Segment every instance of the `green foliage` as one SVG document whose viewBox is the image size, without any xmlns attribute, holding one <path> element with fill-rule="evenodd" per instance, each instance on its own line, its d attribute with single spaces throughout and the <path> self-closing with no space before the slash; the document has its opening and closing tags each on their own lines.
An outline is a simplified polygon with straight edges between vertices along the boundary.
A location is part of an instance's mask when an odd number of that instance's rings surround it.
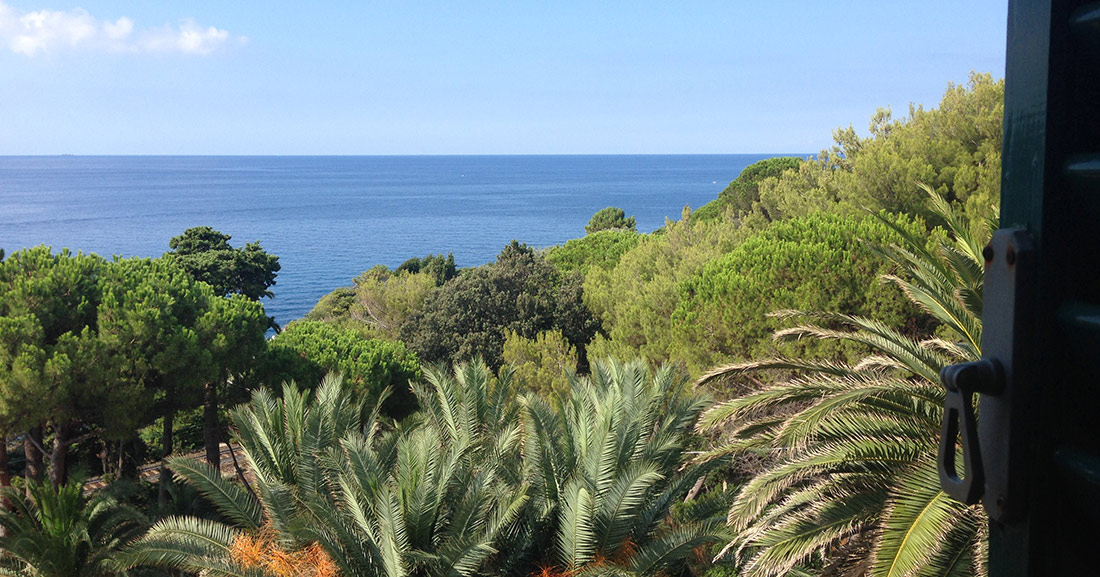
<svg viewBox="0 0 1100 577">
<path fill-rule="evenodd" d="M 694 549 L 717 541 L 721 518 L 683 519 L 674 527 L 667 523 L 672 505 L 683 498 L 699 478 L 722 463 L 716 460 L 703 464 L 686 462 L 692 427 L 707 403 L 689 389 L 686 378 L 667 365 L 652 375 L 641 361 L 625 364 L 611 361 L 594 363 L 591 378 L 570 377 L 570 389 L 559 411 L 536 395 L 525 396 L 527 478 L 532 482 L 531 518 L 538 520 L 527 543 L 538 566 L 555 566 L 557 572 L 609 571 L 616 574 L 651 576 L 677 573 L 692 556 Z"/>
<path fill-rule="evenodd" d="M 412 257 L 404 262 L 395 269 L 393 273 L 422 273 L 435 280 L 436 286 L 440 286 L 457 275 L 457 270 L 452 252 L 448 254 L 446 258 L 442 254 L 436 255 L 430 254 L 423 258 Z"/>
<path fill-rule="evenodd" d="M 500 253 L 495 263 L 467 270 L 429 295 L 421 311 L 413 315 L 402 327 L 400 338 L 426 362 L 441 362 L 482 357 L 490 367 L 499 368 L 503 363 L 501 352 L 507 333 L 512 332 L 533 339 L 539 332 L 558 329 L 577 350 L 582 350 L 596 332 L 598 323 L 581 300 L 582 289 L 580 275 L 564 275 L 529 247 L 514 241 Z"/>
<path fill-rule="evenodd" d="M 907 119 L 894 120 L 889 110 L 879 110 L 871 119 L 869 137 L 860 138 L 851 127 L 834 132 L 835 146 L 774 179 L 766 179 L 760 183 L 758 210 L 772 220 L 801 216 L 820 210 L 848 213 L 866 209 L 921 215 L 930 218 L 934 216 L 925 206 L 918 182 L 926 183 L 948 200 L 962 203 L 966 219 L 977 222 L 991 215 L 999 198 L 1004 86 L 1003 80 L 994 81 L 990 75 L 972 73 L 967 87 L 950 84 L 937 110 L 911 105 Z"/>
<path fill-rule="evenodd" d="M 624 254 L 614 269 L 591 268 L 584 281 L 584 301 L 602 321 L 607 337 L 598 336 L 591 346 L 591 356 L 629 358 L 640 356 L 655 366 L 671 359 L 673 338 L 672 316 L 680 300 L 679 283 L 694 274 L 706 263 L 730 251 L 746 236 L 747 232 L 728 222 L 696 222 L 689 220 L 667 223 L 664 234 L 643 236 L 637 246 Z"/>
<path fill-rule="evenodd" d="M 625 213 L 622 209 L 615 207 L 607 207 L 596 212 L 585 227 L 585 232 L 589 234 L 600 231 L 620 229 L 625 230 L 634 231 L 636 226 L 636 221 L 634 217 L 626 217 Z"/>
<path fill-rule="evenodd" d="M 340 287 L 323 296 L 305 316 L 305 320 L 318 321 L 334 321 L 340 319 L 348 318 L 356 301 L 356 292 L 354 287 Z"/>
<path fill-rule="evenodd" d="M 939 488 L 936 460 L 945 397 L 938 373 L 947 364 L 979 359 L 981 243 L 947 202 L 933 192 L 929 210 L 949 224 L 951 237 L 935 236 L 929 245 L 897 226 L 902 242 L 881 249 L 889 261 L 906 269 L 906 278 L 890 277 L 912 300 L 965 340 L 959 343 L 933 338 L 915 340 L 879 321 L 833 313 L 785 313 L 807 324 L 778 332 L 781 338 L 851 341 L 871 348 L 872 353 L 853 365 L 785 357 L 719 367 L 701 379 L 700 384 L 776 369 L 795 373 L 793 377 L 715 406 L 702 420 L 702 427 L 724 434 L 726 444 L 717 454 L 748 452 L 769 454 L 774 460 L 740 490 L 729 511 L 729 521 L 736 534 L 726 549 L 745 575 L 783 575 L 825 561 L 825 572 L 858 563 L 868 567 L 869 575 L 950 576 L 986 573 L 982 561 L 985 521 L 980 510 L 949 499 Z"/>
<path fill-rule="evenodd" d="M 214 468 L 178 459 L 172 462 L 178 473 L 214 503 L 231 525 L 181 516 L 160 522 L 130 550 L 129 562 L 220 575 L 260 574 L 264 556 L 282 552 L 284 560 L 302 559 L 294 554 L 317 547 L 341 575 L 464 577 L 474 575 L 492 554 L 499 535 L 514 522 L 526 499 L 523 488 L 505 483 L 497 453 L 513 453 L 520 437 L 513 433 L 494 439 L 482 424 L 517 423 L 506 411 L 511 394 L 506 384 L 494 389 L 484 365 L 456 373 L 456 378 L 428 372 L 430 384 L 419 390 L 429 413 L 421 426 L 380 434 L 375 413 L 362 422 L 355 398 L 337 379 L 326 379 L 313 395 L 299 392 L 293 385 L 285 386 L 281 401 L 263 390 L 255 392 L 252 402 L 233 413 L 244 457 L 256 477 L 251 491 L 224 480 Z M 257 559 L 242 554 L 248 544 L 263 544 Z M 455 398 L 460 389 L 471 394 Z"/>
<path fill-rule="evenodd" d="M 241 249 L 235 249 L 227 242 L 232 238 L 208 226 L 188 228 L 182 235 L 170 239 L 169 246 L 172 250 L 164 256 L 175 261 L 194 278 L 210 285 L 218 296 L 240 294 L 252 300 L 257 300 L 262 297 L 272 297 L 273 293 L 268 289 L 275 284 L 275 277 L 280 268 L 278 257 L 265 253 L 258 242 L 248 243 Z"/>
<path fill-rule="evenodd" d="M 577 372 L 577 357 L 576 348 L 571 345 L 558 330 L 541 332 L 533 339 L 523 337 L 514 332 L 509 333 L 503 347 L 502 354 L 503 361 L 513 369 L 515 377 L 530 390 L 546 398 L 555 398 L 567 392 L 569 387 L 568 374 Z"/>
<path fill-rule="evenodd" d="M 96 353 L 92 338 L 100 296 L 98 277 L 105 263 L 94 255 L 73 255 L 66 250 L 53 255 L 48 247 L 42 246 L 15 252 L 0 262 L 0 431 L 19 432 L 48 420 L 69 420 L 82 409 L 92 408 L 101 401 L 97 395 L 83 386 L 83 379 L 95 371 Z M 97 392 L 107 392 L 97 387 Z"/>
<path fill-rule="evenodd" d="M 350 309 L 351 318 L 368 327 L 372 332 L 391 339 L 397 339 L 402 329 L 403 325 L 422 310 L 427 299 L 438 286 L 438 277 L 426 272 L 412 273 L 396 272 L 390 273 L 382 267 L 376 267 L 355 278 L 355 288 L 356 302 Z"/>
<path fill-rule="evenodd" d="M 377 401 L 385 388 L 391 388 L 393 393 L 384 405 L 388 415 L 403 417 L 416 407 L 409 383 L 420 377 L 419 359 L 400 342 L 364 338 L 355 331 L 341 328 L 322 322 L 301 320 L 290 323 L 269 344 L 270 356 L 264 371 L 267 382 L 294 381 L 304 383 L 319 382 L 327 372 L 341 373 L 349 386 L 364 400 Z"/>
<path fill-rule="evenodd" d="M 398 340 L 402 327 L 409 319 L 421 310 L 428 295 L 436 289 L 441 278 L 452 278 L 446 274 L 441 276 L 435 272 L 412 272 L 408 269 L 391 271 L 383 265 L 377 265 L 355 278 L 355 286 L 339 288 L 322 298 L 306 316 L 307 320 L 322 321 L 342 328 L 358 332 L 365 337 Z"/>
<path fill-rule="evenodd" d="M 670 512 L 699 479 L 724 462 L 687 463 L 685 450 L 693 439 L 691 429 L 707 403 L 691 391 L 685 379 L 667 367 L 652 376 L 642 363 L 597 365 L 591 379 L 573 379 L 559 409 L 530 393 L 517 402 L 517 385 L 509 370 L 495 376 L 482 361 L 453 367 L 425 366 L 424 381 L 414 386 L 421 410 L 392 430 L 383 430 L 374 411 L 364 418 L 352 393 L 335 378 L 327 378 L 312 396 L 286 384 L 280 400 L 261 388 L 249 404 L 232 413 L 243 455 L 254 477 L 250 487 L 237 485 L 206 464 L 174 458 L 173 470 L 213 503 L 226 523 L 179 516 L 163 520 L 127 552 L 129 565 L 150 565 L 225 576 L 263 570 L 264 556 L 276 553 L 290 563 L 305 559 L 299 552 L 317 549 L 343 575 L 462 577 L 483 574 L 531 575 L 539 571 L 606 570 L 643 577 L 677 574 L 694 557 L 696 548 L 716 541 L 723 520 L 707 507 L 695 507 L 670 521 Z"/>
<path fill-rule="evenodd" d="M 874 253 L 870 245 L 895 243 L 901 239 L 894 229 L 871 215 L 857 221 L 819 212 L 813 216 L 776 223 L 751 237 L 727 255 L 711 261 L 680 284 L 680 299 L 673 316 L 674 356 L 687 362 L 695 373 L 731 359 L 741 360 L 774 354 L 775 350 L 770 334 L 778 327 L 776 319 L 766 316 L 776 310 L 828 310 L 875 317 L 892 326 L 903 326 L 908 333 L 925 327 L 917 308 L 894 289 L 877 279 L 894 270 Z M 845 343 L 805 340 L 783 346 L 784 354 L 801 358 L 854 356 L 866 352 L 864 348 Z M 923 224 L 901 217 L 892 217 L 888 222 L 916 239 L 923 236 Z"/>
<path fill-rule="evenodd" d="M 611 229 L 590 233 L 583 237 L 569 240 L 565 244 L 549 248 L 545 253 L 545 258 L 564 273 L 577 271 L 586 276 L 591 268 L 596 267 L 606 270 L 614 268 L 624 254 L 636 246 L 644 238 L 633 230 Z"/>
<path fill-rule="evenodd" d="M 0 495 L 11 504 L 11 510 L 0 507 L 0 575 L 32 577 L 106 577 L 127 575 L 125 566 L 120 560 L 120 550 L 143 532 L 146 525 L 144 517 L 135 510 L 121 505 L 105 495 L 98 495 L 86 500 L 81 483 L 71 482 L 55 488 L 50 484 L 32 483 L 26 488 L 31 497 L 26 496 L 23 490 L 3 489 Z"/>
<path fill-rule="evenodd" d="M 117 422 L 133 425 L 143 424 L 182 408 L 194 406 L 201 402 L 202 385 L 217 378 L 221 372 L 216 349 L 225 349 L 226 342 L 221 338 L 219 298 L 214 295 L 210 286 L 195 280 L 171 261 L 142 259 L 123 259 L 114 262 L 102 272 L 102 301 L 99 308 L 98 337 L 105 351 L 108 382 L 141 386 L 128 404 L 130 413 L 118 416 Z M 134 422 L 140 417 L 144 422 Z"/>
<path fill-rule="evenodd" d="M 739 218 L 750 212 L 760 199 L 759 186 L 764 179 L 777 178 L 788 170 L 796 170 L 803 160 L 796 157 L 775 157 L 759 161 L 747 167 L 721 192 L 716 200 L 701 207 L 691 215 L 696 221 L 713 220 L 722 217 L 728 213 Z"/>
<path fill-rule="evenodd" d="M 13 433 L 44 426 L 52 435 L 51 475 L 55 483 L 64 482 L 68 468 L 66 457 L 71 440 L 91 433 L 103 439 L 131 439 L 138 428 L 200 402 L 203 384 L 225 379 L 248 368 L 255 356 L 266 347 L 263 335 L 268 323 L 261 305 L 240 295 L 229 298 L 215 297 L 210 286 L 194 279 L 172 260 L 117 259 L 109 262 L 94 256 L 51 253 L 47 246 L 18 252 L 0 264 L 0 412 L 0 429 Z"/>
</svg>

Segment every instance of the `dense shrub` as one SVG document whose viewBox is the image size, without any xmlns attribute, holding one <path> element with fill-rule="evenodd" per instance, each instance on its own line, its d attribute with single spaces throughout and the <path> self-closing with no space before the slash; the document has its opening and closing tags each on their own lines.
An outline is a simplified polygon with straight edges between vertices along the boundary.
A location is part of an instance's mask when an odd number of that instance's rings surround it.
<svg viewBox="0 0 1100 577">
<path fill-rule="evenodd" d="M 431 254 L 422 258 L 413 257 L 407 260 L 397 267 L 394 272 L 423 273 L 434 279 L 437 286 L 440 286 L 457 275 L 457 270 L 453 255 L 449 253 L 446 258 L 441 254 L 437 255 Z"/>
<path fill-rule="evenodd" d="M 626 358 L 641 356 L 654 366 L 669 360 L 672 341 L 672 316 L 679 300 L 679 282 L 693 274 L 707 262 L 733 249 L 745 233 L 729 222 L 705 222 L 696 224 L 690 219 L 667 223 L 664 234 L 643 236 L 638 245 L 623 255 L 614 269 L 591 268 L 585 280 L 584 301 L 602 321 L 606 335 L 597 336 L 590 347 L 592 356 Z"/>
<path fill-rule="evenodd" d="M 770 336 L 780 322 L 767 314 L 784 309 L 832 311 L 873 317 L 893 326 L 906 327 L 911 334 L 924 317 L 895 287 L 879 281 L 881 276 L 891 271 L 887 262 L 875 255 L 868 243 L 887 244 L 901 239 L 873 215 L 857 220 L 820 212 L 812 216 L 778 223 L 750 238 L 727 255 L 712 261 L 679 285 L 680 297 L 673 317 L 675 357 L 684 360 L 695 372 L 729 360 L 742 360 L 776 353 Z M 804 340 L 786 345 L 785 354 L 799 357 L 849 355 L 862 352 L 833 341 Z M 892 217 L 899 225 L 916 235 L 923 236 L 923 223 L 904 217 Z"/>
<path fill-rule="evenodd" d="M 758 210 L 773 220 L 807 215 L 819 210 L 851 214 L 866 209 L 921 215 L 937 223 L 916 183 L 925 183 L 950 201 L 956 201 L 963 205 L 965 215 L 972 220 L 990 217 L 999 198 L 1004 82 L 986 74 L 972 74 L 967 86 L 949 85 L 938 108 L 927 109 L 912 105 L 906 118 L 894 119 L 890 110 L 881 108 L 870 120 L 870 137 L 860 137 L 851 126 L 834 132 L 835 145 L 794 169 L 760 183 Z"/>
<path fill-rule="evenodd" d="M 760 200 L 759 185 L 765 179 L 778 177 L 786 170 L 796 170 L 802 161 L 796 157 L 775 157 L 759 161 L 745 168 L 719 195 L 717 199 L 701 207 L 691 215 L 695 221 L 712 220 L 723 217 L 727 212 L 735 216 L 743 215 L 751 211 Z"/>
<path fill-rule="evenodd" d="M 326 373 L 335 372 L 343 375 L 345 383 L 365 399 L 376 399 L 384 388 L 392 386 L 393 394 L 383 407 L 393 417 L 402 417 L 415 407 L 415 401 L 408 383 L 420 377 L 420 360 L 400 342 L 364 338 L 355 331 L 320 322 L 303 320 L 290 323 L 282 332 L 270 341 L 269 355 L 264 372 L 267 382 L 274 384 L 292 380 L 305 386 L 318 383 Z"/>
<path fill-rule="evenodd" d="M 388 340 L 397 340 L 402 326 L 408 319 L 419 311 L 428 295 L 439 285 L 441 278 L 450 278 L 444 270 L 409 272 L 410 269 L 392 271 L 383 265 L 378 265 L 357 276 L 354 287 L 341 287 L 324 296 L 306 316 L 307 320 L 322 321 L 345 329 L 352 330 L 367 338 L 378 338 Z"/>
<path fill-rule="evenodd" d="M 615 207 L 607 207 L 596 212 L 585 227 L 585 232 L 589 234 L 604 230 L 635 230 L 637 220 L 633 217 L 626 217 L 625 213 L 622 209 Z"/>
<path fill-rule="evenodd" d="M 579 271 L 586 276 L 593 266 L 609 271 L 618 263 L 623 254 L 635 247 L 643 236 L 632 230 L 615 229 L 598 231 L 576 239 L 572 239 L 561 245 L 552 247 L 545 252 L 545 258 L 563 272 Z"/>
<path fill-rule="evenodd" d="M 527 389 L 549 399 L 565 394 L 569 389 L 568 374 L 577 370 L 577 351 L 558 330 L 540 332 L 535 338 L 526 338 L 514 332 L 509 333 L 503 347 L 502 358 L 514 371 L 513 377 Z"/>
<path fill-rule="evenodd" d="M 410 317 L 401 330 L 401 338 L 426 362 L 459 361 L 480 357 L 496 371 L 504 363 L 500 352 L 510 331 L 531 339 L 540 332 L 557 329 L 584 356 L 584 348 L 598 329 L 598 322 L 582 301 L 582 281 L 579 274 L 563 274 L 528 246 L 514 241 L 500 253 L 496 262 L 464 271 L 457 277 L 429 294 L 420 312 Z"/>
</svg>

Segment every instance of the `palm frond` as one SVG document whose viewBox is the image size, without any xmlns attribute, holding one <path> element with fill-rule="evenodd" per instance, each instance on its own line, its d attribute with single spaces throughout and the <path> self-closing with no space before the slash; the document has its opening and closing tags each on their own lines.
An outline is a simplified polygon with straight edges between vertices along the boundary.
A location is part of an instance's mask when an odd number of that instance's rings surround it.
<svg viewBox="0 0 1100 577">
<path fill-rule="evenodd" d="M 729 508 L 728 523 L 737 533 L 721 554 L 732 556 L 743 575 L 787 575 L 825 564 L 833 568 L 853 564 L 853 556 L 870 556 L 871 575 L 961 575 L 978 567 L 984 537 L 974 509 L 950 500 L 941 492 L 933 456 L 937 449 L 944 391 L 938 377 L 944 364 L 980 358 L 983 246 L 946 201 L 926 187 L 932 209 L 949 227 L 948 235 L 934 234 L 931 241 L 918 237 L 879 214 L 879 220 L 899 234 L 900 245 L 874 248 L 898 270 L 886 278 L 962 341 L 956 343 L 938 337 L 915 339 L 874 320 L 834 313 L 779 311 L 774 316 L 802 324 L 778 331 L 775 337 L 828 339 L 859 343 L 872 352 L 857 364 L 778 359 L 722 366 L 707 373 L 697 384 L 774 370 L 790 376 L 713 407 L 699 420 L 701 430 L 721 433 L 726 441 L 708 455 L 725 455 L 747 450 L 767 455 L 769 463 L 740 489 Z"/>
<path fill-rule="evenodd" d="M 594 531 L 594 506 L 592 496 L 582 482 L 574 480 L 565 488 L 560 515 L 558 545 L 561 557 L 570 568 L 579 568 L 591 561 L 596 551 L 597 538 Z"/>
<path fill-rule="evenodd" d="M 224 478 L 219 469 L 203 461 L 179 457 L 169 458 L 169 466 L 176 476 L 197 489 L 201 495 L 211 502 L 220 513 L 241 526 L 250 529 L 258 528 L 263 523 L 263 510 L 258 500 L 244 488 Z"/>
</svg>

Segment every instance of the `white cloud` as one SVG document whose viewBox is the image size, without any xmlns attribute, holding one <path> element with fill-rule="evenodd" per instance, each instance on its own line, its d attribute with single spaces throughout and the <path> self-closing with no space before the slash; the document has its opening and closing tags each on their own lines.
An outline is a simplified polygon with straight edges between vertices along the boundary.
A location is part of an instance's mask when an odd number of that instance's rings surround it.
<svg viewBox="0 0 1100 577">
<path fill-rule="evenodd" d="M 226 30 L 211 26 L 203 27 L 188 18 L 176 26 L 171 25 L 135 32 L 134 22 L 130 18 L 120 17 L 116 21 L 98 20 L 81 8 L 64 11 L 48 10 L 33 11 L 20 14 L 0 0 L 0 48 L 31 57 L 71 50 L 119 52 L 167 52 L 198 55 L 208 55 L 222 47 L 232 38 L 242 45 L 247 39 L 233 36 Z"/>
<path fill-rule="evenodd" d="M 123 40 L 129 36 L 133 29 L 133 22 L 129 18 L 121 17 L 114 23 L 108 22 L 104 23 L 104 31 L 108 38 L 119 41 Z"/>
<path fill-rule="evenodd" d="M 230 37 L 228 31 L 211 26 L 204 28 L 198 25 L 192 20 L 186 20 L 178 28 L 167 26 L 158 30 L 151 31 L 143 36 L 139 43 L 144 50 L 152 52 L 180 52 L 186 54 L 208 55 L 226 43 Z"/>
</svg>

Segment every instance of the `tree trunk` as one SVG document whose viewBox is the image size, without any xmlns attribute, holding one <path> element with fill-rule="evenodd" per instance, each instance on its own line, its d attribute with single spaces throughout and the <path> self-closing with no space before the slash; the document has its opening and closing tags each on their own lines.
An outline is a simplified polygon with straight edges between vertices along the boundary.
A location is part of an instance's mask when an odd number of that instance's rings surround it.
<svg viewBox="0 0 1100 577">
<path fill-rule="evenodd" d="M 3 436 L 0 440 L 0 488 L 6 488 L 11 486 L 11 478 L 8 471 L 9 461 L 8 449 L 6 436 Z"/>
<path fill-rule="evenodd" d="M 64 484 L 67 480 L 67 456 L 69 449 L 71 426 L 68 422 L 55 427 L 55 437 L 53 447 L 50 456 L 50 479 L 55 489 Z"/>
<path fill-rule="evenodd" d="M 159 475 L 159 491 L 158 502 L 162 508 L 167 506 L 168 496 L 168 491 L 171 479 L 167 464 L 167 458 L 173 453 L 173 442 L 174 410 L 169 410 L 164 417 L 162 437 L 162 447 L 163 445 Z"/>
<path fill-rule="evenodd" d="M 100 438 L 101 450 L 99 454 L 101 471 L 100 475 L 106 478 L 109 474 L 109 444 L 107 440 Z"/>
<path fill-rule="evenodd" d="M 119 440 L 117 446 L 116 478 L 120 479 L 124 478 L 125 470 L 125 440 Z"/>
<path fill-rule="evenodd" d="M 6 489 L 11 487 L 11 477 L 8 470 L 9 462 L 9 458 L 7 440 L 6 436 L 0 436 L 0 489 Z M 11 506 L 6 497 L 0 497 L 0 507 L 6 510 Z"/>
<path fill-rule="evenodd" d="M 41 446 L 43 434 L 41 425 L 31 429 L 25 434 L 24 443 L 24 448 L 26 456 L 25 478 L 29 482 L 40 482 L 42 478 L 43 466 L 43 455 L 39 448 Z M 32 496 L 31 495 L 28 488 L 28 497 Z"/>
<path fill-rule="evenodd" d="M 696 482 L 687 494 L 684 500 L 685 503 L 689 502 L 696 498 L 703 488 L 706 478 L 705 476 L 701 476 Z"/>
<path fill-rule="evenodd" d="M 5 491 L 11 487 L 11 477 L 8 471 L 9 459 L 6 435 L 0 435 L 0 489 Z M 7 511 L 11 509 L 11 503 L 5 493 L 0 496 L 0 511 Z M 7 530 L 5 526 L 0 525 L 0 537 L 8 537 Z"/>
<path fill-rule="evenodd" d="M 217 383 L 211 382 L 204 385 L 204 443 L 207 462 L 215 467 L 220 467 L 220 453 L 221 431 L 219 420 L 219 415 Z"/>
</svg>

